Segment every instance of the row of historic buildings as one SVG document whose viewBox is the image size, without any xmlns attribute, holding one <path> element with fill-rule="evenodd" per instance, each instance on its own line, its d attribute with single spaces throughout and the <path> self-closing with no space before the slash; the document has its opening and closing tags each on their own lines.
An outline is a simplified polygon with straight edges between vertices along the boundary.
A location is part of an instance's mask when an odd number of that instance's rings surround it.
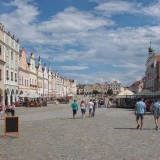
<svg viewBox="0 0 160 160">
<path fill-rule="evenodd" d="M 25 92 L 33 92 L 37 93 L 41 96 L 50 98 L 55 97 L 60 97 L 66 96 L 71 93 L 76 95 L 76 81 L 59 76 L 57 72 L 52 72 L 50 64 L 44 64 L 44 66 L 42 66 L 41 58 L 39 57 L 37 66 L 36 67 L 35 57 L 34 53 L 31 53 L 29 58 L 29 62 L 27 62 L 27 54 L 25 49 L 24 48 L 20 49 L 20 45 L 19 40 L 14 37 L 14 35 L 11 35 L 10 32 L 6 32 L 3 25 L 1 23 L 0 25 L 0 102 L 4 104 L 14 102 L 18 100 L 18 95 L 19 95 Z"/>
<path fill-rule="evenodd" d="M 112 90 L 114 95 L 118 95 L 116 94 L 120 93 L 121 89 L 121 83 L 117 82 L 119 81 L 114 81 L 111 83 L 106 82 L 102 83 L 87 84 L 85 85 L 77 85 L 77 94 L 92 94 L 94 90 L 95 91 L 99 91 L 98 92 L 103 94 L 107 94 L 107 93 L 110 88 Z"/>
</svg>

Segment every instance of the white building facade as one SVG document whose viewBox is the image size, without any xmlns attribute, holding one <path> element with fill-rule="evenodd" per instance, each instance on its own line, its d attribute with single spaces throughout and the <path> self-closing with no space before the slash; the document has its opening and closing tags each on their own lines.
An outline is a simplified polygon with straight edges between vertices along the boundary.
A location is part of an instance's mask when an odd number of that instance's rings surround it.
<svg viewBox="0 0 160 160">
<path fill-rule="evenodd" d="M 4 32 L 4 47 L 5 57 L 4 76 L 5 82 L 4 80 L 5 96 L 5 104 L 9 104 L 9 105 L 13 102 L 17 101 L 18 99 L 18 83 L 19 85 L 18 79 L 18 75 L 19 51 L 19 43 L 18 39 L 15 39 L 14 35 L 11 35 L 10 32 Z"/>
</svg>

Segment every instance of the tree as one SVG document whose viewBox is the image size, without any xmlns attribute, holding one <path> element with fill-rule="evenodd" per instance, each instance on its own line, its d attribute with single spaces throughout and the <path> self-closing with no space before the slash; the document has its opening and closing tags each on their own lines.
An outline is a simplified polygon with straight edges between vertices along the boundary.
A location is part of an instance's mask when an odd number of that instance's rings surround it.
<svg viewBox="0 0 160 160">
<path fill-rule="evenodd" d="M 95 95 L 99 93 L 97 90 L 93 90 L 92 94 L 96 94 Z"/>
<path fill-rule="evenodd" d="M 109 95 L 113 95 L 113 90 L 112 89 L 108 89 L 107 94 Z"/>
</svg>

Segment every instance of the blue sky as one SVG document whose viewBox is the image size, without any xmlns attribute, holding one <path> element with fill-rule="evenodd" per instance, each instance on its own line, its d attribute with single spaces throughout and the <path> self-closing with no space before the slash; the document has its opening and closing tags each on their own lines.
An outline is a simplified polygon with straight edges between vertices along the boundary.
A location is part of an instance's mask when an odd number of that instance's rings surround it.
<svg viewBox="0 0 160 160">
<path fill-rule="evenodd" d="M 160 0 L 80 0 L 0 0 L 0 21 L 5 26 L 5 30 L 9 31 L 17 37 L 20 41 L 20 45 L 26 49 L 28 57 L 32 51 L 37 58 L 41 56 L 43 65 L 46 62 L 51 63 L 52 71 L 57 70 L 61 76 L 77 80 L 77 83 L 91 83 L 117 80 L 121 82 L 123 86 L 129 86 L 135 81 L 141 79 L 145 73 L 145 64 L 148 54 L 148 50 L 150 39 L 152 40 L 152 47 L 158 52 L 160 52 Z"/>
</svg>

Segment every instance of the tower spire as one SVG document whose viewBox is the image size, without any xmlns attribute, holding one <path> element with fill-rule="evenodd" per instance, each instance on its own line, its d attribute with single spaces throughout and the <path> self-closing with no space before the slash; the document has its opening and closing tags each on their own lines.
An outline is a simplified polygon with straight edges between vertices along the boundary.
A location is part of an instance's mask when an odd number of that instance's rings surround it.
<svg viewBox="0 0 160 160">
<path fill-rule="evenodd" d="M 153 51 L 153 50 L 151 46 L 152 43 L 150 38 L 150 47 L 148 48 L 149 56 Z"/>
</svg>

